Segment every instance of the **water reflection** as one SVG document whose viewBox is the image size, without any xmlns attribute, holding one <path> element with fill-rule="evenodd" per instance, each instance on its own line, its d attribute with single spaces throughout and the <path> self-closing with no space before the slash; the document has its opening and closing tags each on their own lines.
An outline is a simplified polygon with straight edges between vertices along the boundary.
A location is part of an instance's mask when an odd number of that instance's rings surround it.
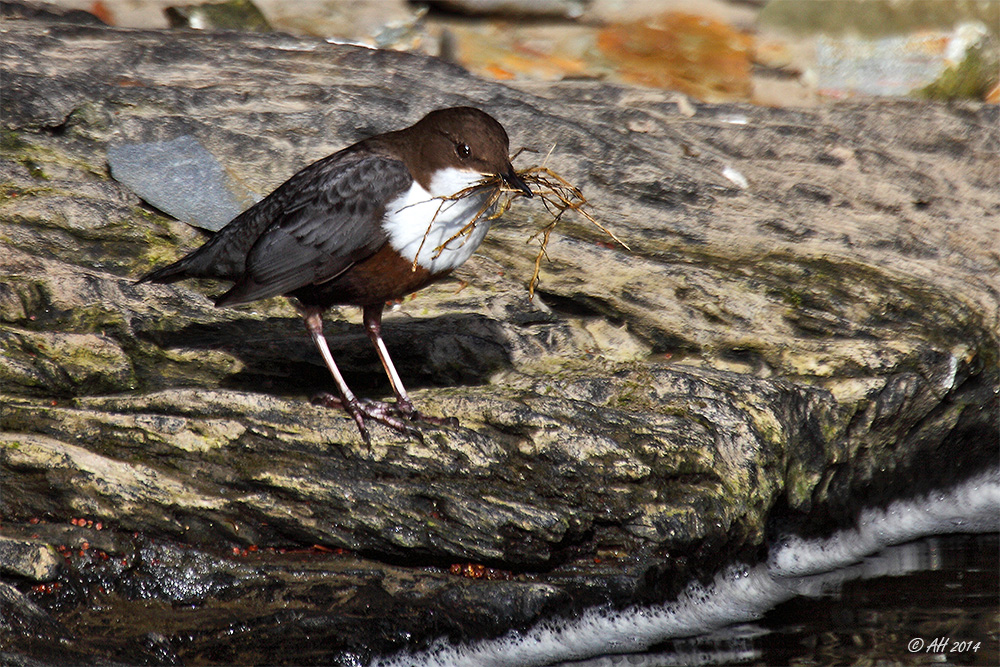
<svg viewBox="0 0 1000 667">
<path fill-rule="evenodd" d="M 531 630 L 468 646 L 441 644 L 424 654 L 392 657 L 376 664 L 509 666 L 549 665 L 566 667 L 757 664 L 1000 664 L 998 649 L 1000 542 L 1000 471 L 992 471 L 950 491 L 863 512 L 856 527 L 821 541 L 790 537 L 773 546 L 770 561 L 754 567 L 732 566 L 707 586 L 693 584 L 674 601 L 662 605 L 615 611 L 593 609 L 573 620 L 544 624 Z"/>
<path fill-rule="evenodd" d="M 808 577 L 798 595 L 778 605 L 756 622 L 738 624 L 703 636 L 666 641 L 641 654 L 605 656 L 578 661 L 554 663 L 562 667 L 657 667 L 671 665 L 786 665 L 879 664 L 998 665 L 998 559 L 1000 534 L 971 534 L 924 538 L 907 544 L 890 547 L 856 565 L 823 575 Z M 964 648 L 961 641 L 972 642 Z"/>
</svg>

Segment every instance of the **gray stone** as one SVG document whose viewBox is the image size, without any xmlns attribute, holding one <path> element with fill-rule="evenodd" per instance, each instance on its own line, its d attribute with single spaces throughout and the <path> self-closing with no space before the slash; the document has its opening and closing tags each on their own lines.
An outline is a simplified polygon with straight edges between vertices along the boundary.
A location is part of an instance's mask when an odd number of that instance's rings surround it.
<svg viewBox="0 0 1000 667">
<path fill-rule="evenodd" d="M 55 549 L 50 545 L 32 540 L 14 539 L 0 536 L 0 570 L 3 574 L 20 576 L 32 581 L 45 582 L 55 579 L 62 561 Z"/>
<path fill-rule="evenodd" d="M 219 230 L 240 212 L 254 203 L 257 198 L 229 178 L 213 156 L 192 137 L 184 135 L 170 141 L 135 144 L 112 145 L 108 150 L 108 163 L 113 177 L 128 187 L 145 201 L 190 224 L 213 231 Z M 184 197 L 178 197 L 178 193 L 185 193 Z"/>
</svg>

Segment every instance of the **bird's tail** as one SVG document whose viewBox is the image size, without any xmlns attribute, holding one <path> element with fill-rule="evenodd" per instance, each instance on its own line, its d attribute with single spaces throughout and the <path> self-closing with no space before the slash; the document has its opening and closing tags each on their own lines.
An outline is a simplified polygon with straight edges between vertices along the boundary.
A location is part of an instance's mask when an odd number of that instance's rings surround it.
<svg viewBox="0 0 1000 667">
<path fill-rule="evenodd" d="M 151 282 L 160 283 L 173 283 L 193 276 L 189 274 L 187 270 L 190 263 L 190 255 L 168 265 L 160 268 L 148 273 L 137 280 L 136 284 Z"/>
</svg>

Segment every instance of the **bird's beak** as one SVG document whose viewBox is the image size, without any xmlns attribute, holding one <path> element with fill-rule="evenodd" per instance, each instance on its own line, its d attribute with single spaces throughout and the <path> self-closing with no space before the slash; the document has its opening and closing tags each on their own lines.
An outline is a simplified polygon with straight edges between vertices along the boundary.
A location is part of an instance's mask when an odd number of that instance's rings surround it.
<svg viewBox="0 0 1000 667">
<path fill-rule="evenodd" d="M 522 191 L 526 197 L 532 197 L 533 195 L 532 191 L 521 177 L 517 175 L 512 165 L 508 164 L 507 172 L 500 174 L 503 181 L 510 187 Z"/>
</svg>

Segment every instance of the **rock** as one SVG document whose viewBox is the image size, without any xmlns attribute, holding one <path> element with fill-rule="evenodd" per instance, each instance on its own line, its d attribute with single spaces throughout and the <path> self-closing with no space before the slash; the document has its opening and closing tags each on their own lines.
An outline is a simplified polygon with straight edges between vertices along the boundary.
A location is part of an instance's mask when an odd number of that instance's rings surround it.
<svg viewBox="0 0 1000 667">
<path fill-rule="evenodd" d="M 801 3 L 785 0 L 772 0 L 762 7 L 757 18 L 758 63 L 776 74 L 783 71 L 784 85 L 779 78 L 758 78 L 755 99 L 766 100 L 769 95 L 784 94 L 772 101 L 780 104 L 808 89 L 829 99 L 843 99 L 858 96 L 910 95 L 944 100 L 962 98 L 985 100 L 989 89 L 996 84 L 1000 44 L 996 41 L 997 7 L 988 3 L 930 3 L 918 0 L 848 2 L 817 0 L 804 12 Z"/>
<path fill-rule="evenodd" d="M 110 146 L 108 153 L 108 161 L 112 176 L 148 202 L 164 211 L 168 210 L 179 220 L 212 231 L 220 229 L 243 210 L 256 203 L 256 199 L 240 185 L 227 176 L 214 157 L 191 137 L 183 136 L 172 141 Z M 191 191 L 193 196 L 177 201 L 177 191 Z"/>
<path fill-rule="evenodd" d="M 42 582 L 51 581 L 56 577 L 61 561 L 54 548 L 50 545 L 31 540 L 20 540 L 0 537 L 0 572 L 6 575 L 16 575 L 33 581 Z"/>
<path fill-rule="evenodd" d="M 50 3 L 32 3 L 18 2 L 5 0 L 0 7 L 4 20 L 21 19 L 35 19 L 50 22 L 66 22 L 72 24 L 86 24 L 101 25 L 102 21 L 93 13 L 77 9 L 66 9 Z"/>
<path fill-rule="evenodd" d="M 48 641 L 65 638 L 65 630 L 42 609 L 30 600 L 15 587 L 0 580 L 0 637 L 4 638 L 4 653 L 0 653 L 6 659 L 20 657 L 6 652 L 8 648 L 13 648 L 13 641 L 24 642 L 26 637 L 42 637 Z M 29 665 L 39 664 L 29 658 L 24 663 Z"/>
<path fill-rule="evenodd" d="M 711 102 L 747 100 L 751 97 L 751 75 L 753 43 L 751 37 L 722 22 L 700 15 L 671 11 L 653 19 L 648 18 L 633 22 L 613 24 L 602 29 L 595 44 L 604 57 L 613 64 L 619 79 L 629 83 L 678 91 Z"/>
<path fill-rule="evenodd" d="M 188 28 L 204 30 L 235 30 L 261 32 L 268 32 L 272 30 L 265 17 L 251 0 L 231 0 L 222 2 L 166 7 L 164 11 L 172 28 Z"/>
<path fill-rule="evenodd" d="M 135 379 L 130 361 L 122 349 L 112 340 L 102 335 L 53 332 L 34 332 L 12 328 L 0 332 L 0 348 L 4 353 L 0 366 L 0 377 L 5 382 L 26 388 L 34 387 L 40 395 L 125 391 L 135 388 Z"/>
<path fill-rule="evenodd" d="M 735 559 L 758 560 L 774 531 L 823 532 L 850 523 L 862 507 L 951 485 L 996 465 L 1000 269 L 995 250 L 1000 189 L 988 157 L 1000 146 L 996 106 L 902 102 L 801 111 L 698 104 L 682 113 L 672 95 L 587 82 L 502 87 L 430 58 L 275 35 L 163 33 L 14 19 L 5 22 L 0 261 L 0 337 L 5 350 L 0 421 L 3 536 L 67 546 L 68 562 L 47 590 L 7 586 L 49 619 L 34 630 L 4 625 L 4 643 L 14 653 L 67 663 L 81 657 L 136 662 L 287 662 L 290 637 L 311 636 L 298 661 L 350 664 L 447 635 L 457 640 L 498 634 L 590 606 L 662 601 Z M 565 218 L 552 233 L 534 303 L 525 295 L 538 247 L 524 242 L 549 219 L 536 202 L 519 201 L 492 230 L 482 253 L 454 276 L 393 307 L 386 317 L 386 341 L 422 411 L 459 417 L 460 428 L 428 428 L 423 443 L 374 426 L 372 448 L 365 448 L 349 418 L 308 404 L 308 396 L 331 385 L 292 307 L 280 298 L 224 311 L 212 307 L 213 284 L 135 285 L 135 277 L 201 243 L 201 233 L 152 209 L 107 174 L 109 146 L 193 136 L 248 188 L 262 195 L 306 164 L 366 135 L 404 126 L 433 107 L 472 103 L 488 109 L 510 129 L 513 144 L 553 151 L 545 164 L 584 189 L 597 215 L 633 248 L 625 253 L 584 221 Z M 390 390 L 354 312 L 330 316 L 326 333 L 349 382 L 364 396 L 386 396 Z M 96 627 L 123 619 L 136 628 L 108 640 Z"/>
<path fill-rule="evenodd" d="M 587 0 L 537 0 L 533 1 L 519 0 L 434 0 L 433 5 L 447 10 L 469 15 L 495 15 L 507 17 L 549 17 L 576 18 L 584 14 L 588 4 Z"/>
</svg>

